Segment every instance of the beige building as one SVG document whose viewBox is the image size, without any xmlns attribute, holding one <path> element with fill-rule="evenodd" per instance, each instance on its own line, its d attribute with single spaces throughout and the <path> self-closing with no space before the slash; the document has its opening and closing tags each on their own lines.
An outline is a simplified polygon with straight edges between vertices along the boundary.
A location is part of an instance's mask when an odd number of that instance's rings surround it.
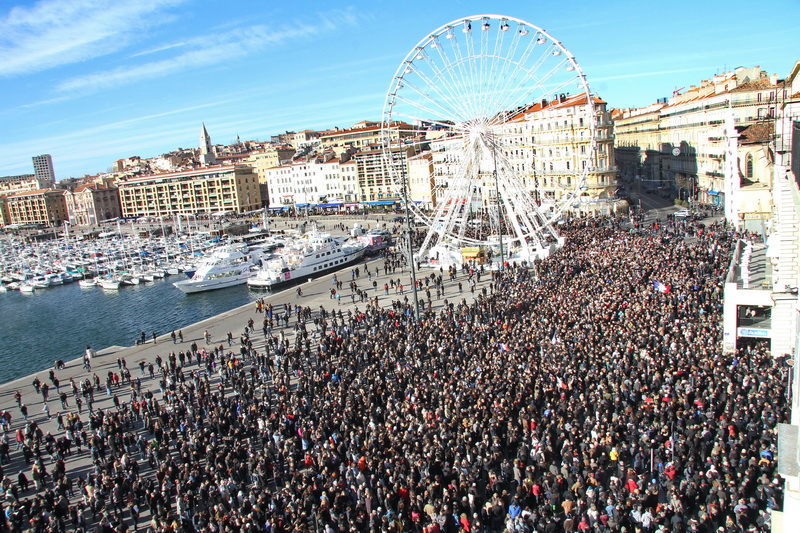
<svg viewBox="0 0 800 533">
<path fill-rule="evenodd" d="M 436 205 L 437 198 L 435 192 L 435 171 L 433 161 L 433 156 L 431 151 L 426 151 L 408 158 L 408 191 L 409 200 L 415 202 L 421 207 L 425 209 L 433 209 Z"/>
<path fill-rule="evenodd" d="M 321 132 L 320 141 L 320 150 L 324 152 L 333 151 L 340 159 L 345 152 L 352 152 L 383 144 L 381 137 L 382 127 L 380 122 L 363 121 L 354 125 L 350 129 Z M 392 137 L 391 141 L 395 142 L 402 138 L 413 136 L 416 132 L 409 124 L 397 122 L 392 125 L 391 133 Z"/>
<path fill-rule="evenodd" d="M 579 188 L 580 203 L 570 205 L 569 209 L 592 213 L 611 214 L 620 206 L 614 195 L 617 185 L 617 169 L 614 163 L 614 149 L 613 126 L 606 102 L 594 96 L 593 103 L 596 119 L 596 130 L 594 138 L 596 148 L 592 154 L 591 122 L 588 118 L 590 108 L 585 95 L 560 95 L 557 99 L 536 103 L 512 119 L 508 125 L 509 133 L 516 137 L 510 148 L 505 149 L 503 154 L 513 169 L 521 178 L 525 186 L 542 206 L 554 205 L 566 200 Z M 585 186 L 581 186 L 582 176 L 586 177 Z"/>
<path fill-rule="evenodd" d="M 648 189 L 655 189 L 661 185 L 660 178 L 661 137 L 660 126 L 660 111 L 667 103 L 660 102 L 642 108 L 626 110 L 616 110 L 613 115 L 615 142 L 615 156 L 620 178 Z"/>
<path fill-rule="evenodd" d="M 0 177 L 0 196 L 49 188 L 52 184 L 47 180 L 42 179 L 34 174 Z"/>
<path fill-rule="evenodd" d="M 8 224 L 42 224 L 50 226 L 58 226 L 69 219 L 64 196 L 64 191 L 52 189 L 41 189 L 33 191 L 16 193 L 5 197 L 5 210 L 8 216 Z"/>
<path fill-rule="evenodd" d="M 728 202 L 726 213 L 740 214 L 771 211 L 771 205 L 765 205 L 765 195 L 758 194 L 752 178 L 747 178 L 748 169 L 763 176 L 755 181 L 766 184 L 765 175 L 771 173 L 771 162 L 761 157 L 769 140 L 760 128 L 749 130 L 752 125 L 773 123 L 781 90 L 777 75 L 768 75 L 758 67 L 741 68 L 716 76 L 644 108 L 619 110 L 615 115 L 615 135 L 617 143 L 617 160 L 623 179 L 631 180 L 634 191 L 647 190 L 666 196 L 723 206 Z"/>
<path fill-rule="evenodd" d="M 188 171 L 153 175 L 135 178 L 119 183 L 119 193 L 122 213 L 123 217 L 154 216 L 166 216 L 182 213 L 210 213 L 230 211 L 237 212 L 248 212 L 262 207 L 261 194 L 257 177 L 252 168 L 246 165 L 223 165 L 200 168 Z"/>
<path fill-rule="evenodd" d="M 299 151 L 309 147 L 317 146 L 320 142 L 320 133 L 313 130 L 304 130 L 299 132 L 295 132 L 291 134 L 290 143 L 295 150 Z"/>
<path fill-rule="evenodd" d="M 106 220 L 121 217 L 121 211 L 118 188 L 95 183 L 79 185 L 76 189 L 65 191 L 65 197 L 70 225 L 87 225 L 92 226 Z"/>
<path fill-rule="evenodd" d="M 251 166 L 256 173 L 260 183 L 266 183 L 266 170 L 275 167 L 279 166 L 291 160 L 295 153 L 295 149 L 290 146 L 270 146 L 262 150 L 249 154 L 248 158 L 243 163 Z"/>
</svg>

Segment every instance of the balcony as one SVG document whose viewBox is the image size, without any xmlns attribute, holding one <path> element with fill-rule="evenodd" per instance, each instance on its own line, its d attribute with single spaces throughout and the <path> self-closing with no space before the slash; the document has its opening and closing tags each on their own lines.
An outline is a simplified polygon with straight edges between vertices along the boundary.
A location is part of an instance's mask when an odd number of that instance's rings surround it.
<svg viewBox="0 0 800 533">
<path fill-rule="evenodd" d="M 616 165 L 610 165 L 612 166 L 594 167 L 589 167 L 588 170 L 591 173 L 604 173 L 617 172 L 618 169 Z"/>
</svg>

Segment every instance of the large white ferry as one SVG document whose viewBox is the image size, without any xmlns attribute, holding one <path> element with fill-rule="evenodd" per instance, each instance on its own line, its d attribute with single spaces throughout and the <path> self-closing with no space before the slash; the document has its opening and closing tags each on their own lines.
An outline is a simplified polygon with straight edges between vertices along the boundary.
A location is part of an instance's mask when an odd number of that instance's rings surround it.
<svg viewBox="0 0 800 533">
<path fill-rule="evenodd" d="M 190 279 L 174 282 L 173 285 L 185 293 L 192 293 L 219 289 L 244 284 L 253 274 L 253 268 L 257 259 L 244 247 L 235 247 L 231 245 L 224 245 L 216 250 L 208 257 L 201 262 Z"/>
<path fill-rule="evenodd" d="M 367 246 L 361 242 L 338 239 L 327 233 L 322 233 L 314 229 L 305 234 L 295 242 L 282 248 L 276 258 L 269 260 L 247 280 L 248 287 L 255 288 L 270 289 L 292 281 L 319 276 L 325 273 L 341 268 L 362 258 Z"/>
</svg>

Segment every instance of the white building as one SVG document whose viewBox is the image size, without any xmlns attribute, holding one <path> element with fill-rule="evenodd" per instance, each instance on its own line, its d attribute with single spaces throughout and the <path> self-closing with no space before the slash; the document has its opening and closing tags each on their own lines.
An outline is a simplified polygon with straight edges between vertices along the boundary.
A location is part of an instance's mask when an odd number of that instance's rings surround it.
<svg viewBox="0 0 800 533">
<path fill-rule="evenodd" d="M 775 168 L 773 184 L 774 205 L 771 234 L 768 243 L 768 254 L 773 270 L 773 295 L 774 307 L 772 313 L 773 355 L 787 354 L 793 369 L 790 386 L 791 410 L 791 424 L 779 424 L 778 471 L 785 481 L 783 513 L 773 513 L 772 532 L 793 532 L 800 521 L 800 447 L 798 441 L 800 430 L 800 321 L 800 306 L 798 302 L 798 288 L 800 284 L 800 60 L 782 86 L 776 129 L 775 152 Z"/>
<path fill-rule="evenodd" d="M 265 170 L 270 209 L 313 206 L 326 203 L 328 190 L 338 191 L 344 188 L 338 183 L 339 179 L 333 165 L 312 160 L 301 159 L 290 164 L 270 168 Z"/>
<path fill-rule="evenodd" d="M 344 162 L 340 162 L 339 167 L 342 191 L 342 199 L 344 203 L 344 207 L 350 209 L 359 207 L 359 199 L 361 194 L 358 181 L 358 170 L 355 160 L 351 160 Z"/>
</svg>

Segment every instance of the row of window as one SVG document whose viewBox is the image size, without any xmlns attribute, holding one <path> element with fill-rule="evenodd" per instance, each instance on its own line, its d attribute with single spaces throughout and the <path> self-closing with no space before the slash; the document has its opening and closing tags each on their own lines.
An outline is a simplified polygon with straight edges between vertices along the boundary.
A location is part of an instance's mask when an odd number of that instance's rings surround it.
<svg viewBox="0 0 800 533">
<path fill-rule="evenodd" d="M 345 262 L 345 258 L 340 258 L 329 262 L 325 263 L 322 265 L 314 266 L 313 269 L 314 272 L 327 269 Z"/>
</svg>

